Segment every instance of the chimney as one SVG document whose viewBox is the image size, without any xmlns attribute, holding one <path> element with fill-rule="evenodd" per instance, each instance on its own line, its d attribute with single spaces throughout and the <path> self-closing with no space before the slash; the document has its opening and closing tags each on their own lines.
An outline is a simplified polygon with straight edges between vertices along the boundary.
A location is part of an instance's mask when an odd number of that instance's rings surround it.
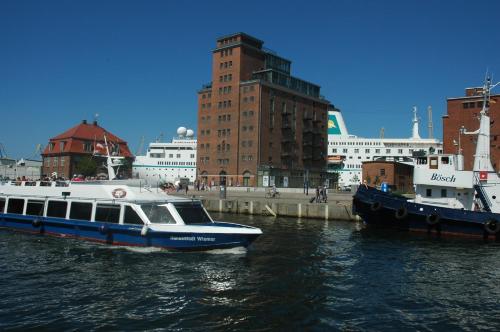
<svg viewBox="0 0 500 332">
<path fill-rule="evenodd" d="M 97 126 L 98 124 L 97 120 L 94 120 L 93 123 L 94 126 Z"/>
<path fill-rule="evenodd" d="M 87 120 L 82 120 L 82 124 L 87 124 Z"/>
</svg>

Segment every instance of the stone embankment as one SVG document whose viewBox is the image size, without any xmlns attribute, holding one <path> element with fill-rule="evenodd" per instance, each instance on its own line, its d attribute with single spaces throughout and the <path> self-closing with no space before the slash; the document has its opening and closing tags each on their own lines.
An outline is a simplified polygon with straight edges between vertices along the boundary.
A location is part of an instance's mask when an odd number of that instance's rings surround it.
<svg viewBox="0 0 500 332">
<path fill-rule="evenodd" d="M 221 199 L 220 190 L 204 191 L 189 190 L 187 196 L 200 199 L 207 210 L 211 212 L 216 212 L 233 213 L 255 215 L 266 215 L 321 219 L 326 220 L 343 220 L 354 221 L 360 219 L 352 213 L 352 193 L 348 192 L 332 192 L 328 193 L 327 203 L 310 203 L 311 198 L 315 196 L 314 190 L 310 190 L 307 196 L 301 191 L 290 189 L 286 191 L 279 189 L 280 194 L 278 198 L 266 198 L 266 193 L 260 188 L 228 188 L 225 199 Z M 179 196 L 186 196 L 185 191 L 173 194 Z"/>
</svg>

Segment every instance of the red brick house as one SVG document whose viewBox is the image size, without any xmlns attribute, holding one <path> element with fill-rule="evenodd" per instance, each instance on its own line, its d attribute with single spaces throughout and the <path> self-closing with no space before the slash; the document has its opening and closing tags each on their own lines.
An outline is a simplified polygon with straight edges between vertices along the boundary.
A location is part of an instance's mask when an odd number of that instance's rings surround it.
<svg viewBox="0 0 500 332">
<path fill-rule="evenodd" d="M 103 157 L 97 157 L 98 153 L 105 154 L 104 134 L 109 144 L 111 154 L 116 155 L 123 156 L 131 161 L 133 160 L 133 156 L 128 147 L 126 142 L 98 125 L 97 120 L 90 124 L 84 119 L 80 124 L 50 139 L 48 144 L 42 154 L 43 165 L 42 168 L 42 175 L 49 176 L 54 173 L 65 178 L 71 178 L 75 172 L 76 166 L 83 157 L 88 156 L 93 156 L 97 159 L 98 165 L 105 161 Z"/>
<path fill-rule="evenodd" d="M 362 163 L 362 178 L 366 180 L 368 185 L 373 187 L 380 186 L 382 182 L 386 182 L 393 191 L 397 191 L 405 193 L 409 193 L 414 192 L 413 185 L 413 166 L 411 165 L 393 161 L 370 161 Z"/>
</svg>

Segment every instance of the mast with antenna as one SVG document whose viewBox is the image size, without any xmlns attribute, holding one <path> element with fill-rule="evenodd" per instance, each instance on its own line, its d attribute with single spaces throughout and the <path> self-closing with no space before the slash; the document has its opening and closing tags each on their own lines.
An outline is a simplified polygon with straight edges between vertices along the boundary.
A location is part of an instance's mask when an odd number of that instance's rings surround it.
<svg viewBox="0 0 500 332">
<path fill-rule="evenodd" d="M 432 107 L 430 106 L 429 105 L 427 109 L 428 113 L 428 137 L 431 139 L 433 139 L 433 129 L 432 112 Z"/>
<path fill-rule="evenodd" d="M 385 129 L 383 126 L 380 130 L 380 138 L 383 139 L 385 135 Z"/>
</svg>

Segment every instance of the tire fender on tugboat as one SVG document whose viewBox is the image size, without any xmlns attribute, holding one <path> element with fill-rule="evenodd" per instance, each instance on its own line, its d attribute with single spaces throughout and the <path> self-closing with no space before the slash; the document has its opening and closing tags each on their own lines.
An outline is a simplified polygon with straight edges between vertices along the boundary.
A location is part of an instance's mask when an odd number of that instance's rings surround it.
<svg viewBox="0 0 500 332">
<path fill-rule="evenodd" d="M 407 217 L 408 213 L 408 211 L 405 205 L 403 205 L 395 211 L 395 218 L 399 220 L 401 220 Z"/>
<path fill-rule="evenodd" d="M 370 209 L 372 212 L 376 212 L 382 209 L 383 206 L 381 202 L 379 201 L 374 201 L 376 202 L 372 202 L 370 206 Z"/>
<path fill-rule="evenodd" d="M 428 225 L 432 226 L 438 224 L 440 221 L 440 215 L 436 212 L 432 212 L 432 213 L 426 216 L 426 221 Z"/>
<path fill-rule="evenodd" d="M 36 218 L 32 220 L 32 226 L 36 228 L 40 227 L 42 225 L 42 221 L 38 218 Z"/>
<path fill-rule="evenodd" d="M 101 225 L 99 228 L 99 232 L 104 235 L 106 235 L 109 231 L 109 227 L 106 225 Z"/>
<path fill-rule="evenodd" d="M 493 235 L 498 233 L 499 231 L 500 233 L 500 224 L 497 220 L 493 219 L 490 219 L 484 223 L 484 227 L 485 229 L 488 233 Z"/>
</svg>

